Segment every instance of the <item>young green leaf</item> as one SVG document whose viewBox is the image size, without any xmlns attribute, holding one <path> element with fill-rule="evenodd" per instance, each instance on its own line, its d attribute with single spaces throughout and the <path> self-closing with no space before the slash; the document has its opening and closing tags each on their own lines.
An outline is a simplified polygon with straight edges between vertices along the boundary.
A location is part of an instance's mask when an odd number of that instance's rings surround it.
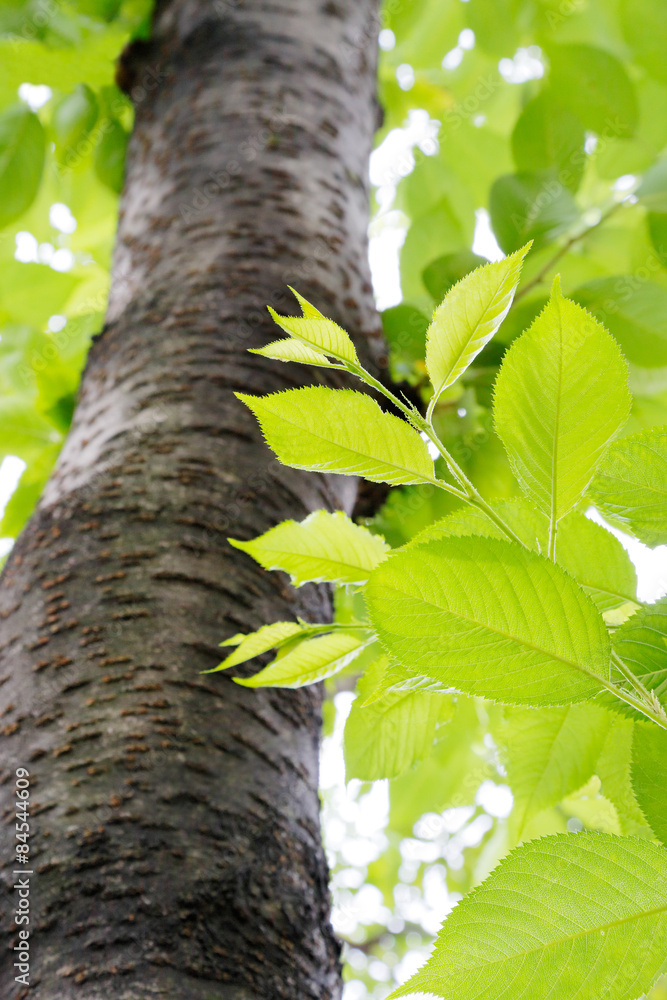
<svg viewBox="0 0 667 1000">
<path fill-rule="evenodd" d="M 484 265 L 465 277 L 452 287 L 434 313 L 433 320 L 427 332 L 426 355 L 426 367 L 433 386 L 432 409 L 443 390 L 455 382 L 495 333 L 509 310 L 519 281 L 523 259 L 530 248 L 529 244 L 510 256 L 500 261 Z"/>
<path fill-rule="evenodd" d="M 390 692 L 368 704 L 366 699 L 380 679 L 386 667 L 388 658 L 383 656 L 365 672 L 357 686 L 358 696 L 353 704 L 345 726 L 344 747 L 346 779 L 357 778 L 365 781 L 397 777 L 431 752 L 437 723 L 449 717 L 452 711 L 451 699 L 445 696 L 418 691 Z"/>
<path fill-rule="evenodd" d="M 309 347 L 299 340 L 292 338 L 286 338 L 271 343 L 260 349 L 249 349 L 249 352 L 275 360 L 305 364 L 309 364 L 322 367 L 333 367 L 326 355 Z"/>
<path fill-rule="evenodd" d="M 433 464 L 426 445 L 418 433 L 403 420 L 382 410 L 370 396 L 351 390 L 335 390 L 320 386 L 313 386 L 257 397 L 236 393 L 237 397 L 247 405 L 257 417 L 269 445 L 283 464 L 306 470 L 362 476 L 374 482 L 385 482 L 393 485 L 433 481 Z"/>
<path fill-rule="evenodd" d="M 303 315 L 299 317 L 280 316 L 272 307 L 267 308 L 277 325 L 298 341 L 315 352 L 328 355 L 343 363 L 358 364 L 358 356 L 348 333 L 335 323 L 325 317 L 299 294 L 294 292 L 302 308 Z M 263 352 L 269 349 L 264 347 Z"/>
<path fill-rule="evenodd" d="M 638 721 L 634 725 L 634 733 L 632 751 L 632 783 L 637 799 L 638 804 L 656 836 L 667 845 L 667 796 L 665 792 L 667 788 L 667 731 L 651 723 Z"/>
<path fill-rule="evenodd" d="M 515 803 L 512 817 L 519 840 L 527 823 L 541 811 L 555 805 L 584 785 L 593 774 L 607 735 L 615 716 L 601 707 L 587 703 L 561 708 L 538 709 L 506 708 L 504 720 L 495 733 L 500 746 L 500 756 L 506 768 Z"/>
<path fill-rule="evenodd" d="M 585 700 L 603 689 L 602 678 L 608 679 L 610 650 L 605 625 L 593 603 L 569 575 L 547 559 L 511 543 L 489 539 L 468 537 L 437 540 L 397 552 L 375 570 L 365 590 L 369 616 L 380 640 L 388 652 L 416 674 L 425 674 L 467 693 L 479 695 L 508 704 L 559 705 Z"/>
<path fill-rule="evenodd" d="M 495 426 L 507 451 L 511 466 L 524 492 L 549 519 L 552 527 L 578 503 L 586 489 L 606 448 L 627 420 L 631 399 L 627 386 L 627 367 L 617 344 L 607 331 L 582 308 L 561 295 L 559 281 L 555 280 L 550 301 L 528 330 L 509 348 L 498 376 L 495 393 Z"/>
<path fill-rule="evenodd" d="M 655 604 L 642 607 L 614 632 L 612 639 L 613 649 L 630 669 L 641 681 L 663 704 L 667 705 L 667 597 L 663 597 Z"/>
<path fill-rule="evenodd" d="M 341 671 L 353 661 L 372 640 L 360 635 L 352 635 L 337 631 L 326 635 L 304 641 L 275 660 L 265 668 L 249 678 L 234 678 L 235 682 L 246 687 L 279 687 L 296 688 L 312 684 L 325 679 Z"/>
<path fill-rule="evenodd" d="M 237 634 L 219 644 L 223 646 L 236 646 L 237 648 L 231 653 L 214 670 L 206 672 L 214 672 L 232 667 L 270 650 L 281 646 L 304 632 L 304 626 L 294 622 L 277 622 L 263 626 L 253 633 L 246 634 Z"/>
<path fill-rule="evenodd" d="M 646 544 L 652 546 L 667 543 L 667 426 L 630 435 L 615 443 L 604 458 L 591 485 L 589 493 L 591 500 L 600 511 Z"/>
<path fill-rule="evenodd" d="M 354 523 L 341 511 L 332 513 L 320 509 L 299 523 L 292 520 L 285 521 L 249 542 L 230 539 L 230 544 L 252 556 L 267 570 L 282 570 L 291 574 L 291 580 L 295 587 L 310 582 L 334 582 L 346 584 L 364 584 L 373 569 L 386 558 L 389 548 L 381 537 Z"/>
<path fill-rule="evenodd" d="M 443 925 L 428 963 L 392 996 L 424 993 L 450 1000 L 488 1000 L 501 997 L 507 1000 L 632 1000 L 648 991 L 667 954 L 667 851 L 643 840 L 596 833 L 547 836 L 523 845 L 506 857 L 488 878 L 456 907 Z"/>
</svg>

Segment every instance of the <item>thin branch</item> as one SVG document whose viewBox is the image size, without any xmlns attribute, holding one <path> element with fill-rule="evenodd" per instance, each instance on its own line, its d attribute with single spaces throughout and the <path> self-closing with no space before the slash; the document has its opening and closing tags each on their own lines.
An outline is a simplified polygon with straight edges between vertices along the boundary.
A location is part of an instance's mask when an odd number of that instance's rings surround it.
<svg viewBox="0 0 667 1000">
<path fill-rule="evenodd" d="M 542 283 L 549 272 L 558 262 L 561 258 L 565 256 L 572 246 L 582 240 L 605 222 L 624 204 L 627 198 L 613 204 L 600 218 L 596 223 L 571 237 L 565 243 L 546 263 L 534 277 L 515 293 L 513 306 L 537 286 Z"/>
</svg>

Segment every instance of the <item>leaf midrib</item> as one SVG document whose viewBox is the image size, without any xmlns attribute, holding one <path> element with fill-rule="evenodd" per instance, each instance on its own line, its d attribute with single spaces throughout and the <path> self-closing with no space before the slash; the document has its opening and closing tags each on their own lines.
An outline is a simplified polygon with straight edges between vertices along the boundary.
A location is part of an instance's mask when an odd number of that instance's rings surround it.
<svg viewBox="0 0 667 1000">
<path fill-rule="evenodd" d="M 596 927 L 585 929 L 557 939 L 546 944 L 519 952 L 513 953 L 509 956 L 482 964 L 469 966 L 455 970 L 455 974 L 467 972 L 477 969 L 483 969 L 503 964 L 513 960 L 517 960 L 539 952 L 543 953 L 550 948 L 593 934 L 598 934 L 602 932 L 635 920 L 644 919 L 656 915 L 667 912 L 667 901 L 664 905 L 650 910 L 624 917 Z"/>
<path fill-rule="evenodd" d="M 486 629 L 503 638 L 511 640 L 527 648 L 540 653 L 576 669 L 597 681 L 603 682 L 605 678 L 589 670 L 580 664 L 512 635 L 485 623 L 468 617 L 457 611 L 453 611 L 449 608 L 443 608 L 422 597 L 423 603 L 438 611 L 443 611 L 453 615 L 470 624 Z M 393 587 L 394 592 L 415 600 L 414 595 L 403 591 L 396 587 Z"/>
<path fill-rule="evenodd" d="M 371 460 L 380 466 L 384 466 L 396 469 L 413 475 L 417 475 L 425 481 L 432 482 L 436 482 L 433 478 L 427 476 L 416 469 L 397 464 L 393 461 L 388 461 L 355 449 L 324 436 L 309 428 L 307 432 L 318 439 L 347 451 L 352 455 L 356 455 Z M 303 426 L 290 419 L 283 414 L 277 414 L 274 410 L 269 410 L 272 416 L 282 420 L 292 426 L 302 431 L 304 430 Z M 422 439 L 417 435 L 419 442 L 423 444 Z"/>
<path fill-rule="evenodd" d="M 345 561 L 330 558 L 326 556 L 314 555 L 311 553 L 301 553 L 286 549 L 272 548 L 265 546 L 265 550 L 270 558 L 280 558 L 287 557 L 293 559 L 309 559 L 329 566 L 352 570 L 360 570 L 370 575 L 375 566 L 366 566 L 361 563 L 343 562 Z"/>
<path fill-rule="evenodd" d="M 448 387 L 448 380 L 451 380 L 452 374 L 456 369 L 467 350 L 469 350 L 475 335 L 471 332 L 454 360 L 450 365 L 440 387 L 439 392 L 441 392 Z M 479 331 L 490 311 L 492 306 L 496 303 L 497 298 L 503 298 L 496 292 L 492 292 L 491 298 L 483 310 L 482 316 L 478 319 L 474 328 L 475 334 Z"/>
</svg>

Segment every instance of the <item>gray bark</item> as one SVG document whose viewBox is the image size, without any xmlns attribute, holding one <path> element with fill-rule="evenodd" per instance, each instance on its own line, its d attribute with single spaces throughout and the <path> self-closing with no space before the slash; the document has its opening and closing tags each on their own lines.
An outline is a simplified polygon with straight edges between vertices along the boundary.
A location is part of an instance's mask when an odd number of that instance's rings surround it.
<svg viewBox="0 0 667 1000">
<path fill-rule="evenodd" d="M 227 535 L 249 538 L 287 517 L 301 518 L 318 506 L 351 508 L 354 483 L 283 469 L 266 449 L 251 414 L 233 397 L 233 390 L 261 393 L 323 378 L 322 373 L 259 359 L 246 351 L 277 336 L 264 305 L 292 312 L 289 283 L 348 329 L 367 358 L 380 349 L 366 255 L 367 163 L 375 122 L 376 0 L 165 0 L 158 2 L 153 40 L 128 52 L 121 73 L 136 105 L 107 321 L 89 356 L 72 429 L 44 496 L 8 561 L 0 586 L 1 844 L 4 943 L 14 945 L 14 772 L 21 765 L 31 773 L 31 988 L 25 991 L 14 982 L 13 953 L 2 949 L 0 995 L 38 1000 L 318 998 L 340 996 L 338 948 L 329 926 L 327 872 L 320 836 L 317 787 L 320 698 L 318 690 L 252 692 L 232 683 L 227 674 L 201 675 L 220 661 L 220 640 L 296 614 L 319 621 L 331 612 L 322 588 L 291 589 L 282 575 L 266 573 L 226 542 Z"/>
</svg>

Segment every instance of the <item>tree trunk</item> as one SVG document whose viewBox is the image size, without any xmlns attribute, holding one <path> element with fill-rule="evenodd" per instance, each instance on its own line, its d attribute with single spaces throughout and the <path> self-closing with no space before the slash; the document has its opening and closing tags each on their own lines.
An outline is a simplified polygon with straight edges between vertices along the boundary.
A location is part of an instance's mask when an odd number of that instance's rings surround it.
<svg viewBox="0 0 667 1000">
<path fill-rule="evenodd" d="M 323 588 L 293 589 L 226 544 L 227 535 L 248 538 L 287 517 L 301 518 L 316 507 L 351 507 L 354 483 L 283 469 L 272 459 L 249 412 L 233 397 L 233 390 L 263 393 L 323 377 L 320 372 L 267 361 L 246 352 L 277 336 L 264 305 L 293 312 L 289 283 L 350 330 L 363 354 L 377 350 L 377 326 L 367 268 L 367 163 L 375 122 L 376 0 L 164 0 L 157 5 L 153 40 L 126 52 L 121 72 L 138 111 L 130 148 L 107 323 L 91 349 L 72 430 L 44 496 L 9 559 L 0 590 L 3 805 L 1 860 L 6 888 L 5 944 L 16 944 L 14 789 L 17 766 L 30 771 L 30 991 L 15 982 L 14 952 L 5 950 L 0 971 L 0 995 L 49 1000 L 335 998 L 340 992 L 337 944 L 329 927 L 327 870 L 320 839 L 317 786 L 320 690 L 249 692 L 225 675 L 201 676 L 219 662 L 223 637 L 297 615 L 320 621 L 331 611 Z"/>
</svg>

